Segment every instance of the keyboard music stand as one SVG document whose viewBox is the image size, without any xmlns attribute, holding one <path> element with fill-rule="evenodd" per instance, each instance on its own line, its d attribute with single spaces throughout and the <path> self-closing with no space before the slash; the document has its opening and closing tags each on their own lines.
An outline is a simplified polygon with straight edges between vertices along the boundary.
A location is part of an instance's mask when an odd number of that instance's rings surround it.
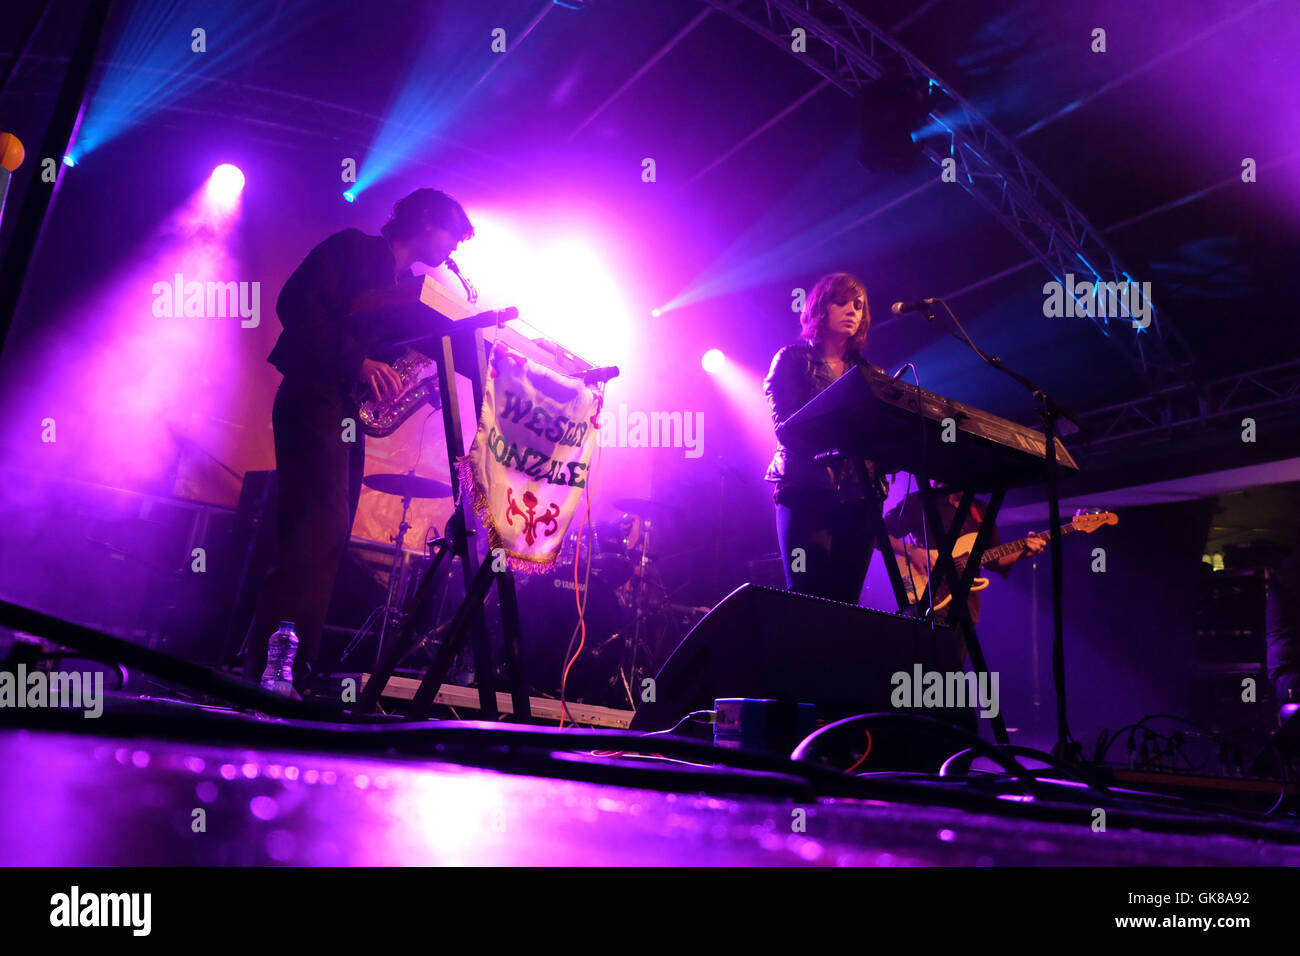
<svg viewBox="0 0 1300 956">
<path fill-rule="evenodd" d="M 498 324 L 498 313 L 486 313 L 459 321 L 429 307 L 406 305 L 404 319 L 411 322 L 433 320 L 437 333 L 400 342 L 435 359 L 451 489 L 454 508 L 445 528 L 445 548 L 423 573 L 396 635 L 358 699 L 358 711 L 373 712 L 396 666 L 414 644 L 416 625 L 438 588 L 437 570 L 444 555 L 460 559 L 466 592 L 410 706 L 409 716 L 426 717 L 455 657 L 467 638 L 472 646 L 480 713 L 485 720 L 498 719 L 494 668 L 482 605 L 493 582 L 490 562 L 480 565 L 472 540 L 472 527 L 456 461 L 467 452 L 456 379 L 458 368 L 470 379 L 476 409 L 481 407 L 483 388 L 482 372 L 471 351 L 466 354 L 466 339 L 471 348 L 482 339 L 480 329 Z M 496 577 L 502 614 L 502 633 L 511 685 L 514 714 L 525 721 L 531 717 L 526 678 L 519 649 L 519 620 L 512 572 L 506 570 Z"/>
<path fill-rule="evenodd" d="M 420 289 L 420 302 L 399 304 L 400 321 L 408 328 L 427 330 L 432 316 L 436 333 L 413 335 L 398 343 L 432 357 L 436 364 L 451 487 L 455 506 L 445 532 L 448 554 L 461 559 L 466 592 L 410 704 L 407 716 L 418 719 L 428 716 L 456 655 L 468 639 L 473 650 L 480 715 L 487 720 L 498 719 L 494 671 L 483 606 L 493 583 L 497 584 L 503 644 L 515 720 L 531 721 L 531 708 L 521 648 L 518 599 L 512 570 L 493 571 L 491 560 L 480 564 L 472 541 L 471 507 L 462 491 L 457 463 L 468 452 L 456 382 L 457 372 L 470 380 L 476 418 L 482 406 L 489 347 L 482 331 L 495 326 L 507 343 L 522 347 L 530 343 L 532 354 L 567 372 L 582 371 L 592 366 L 558 345 L 542 346 L 503 325 L 518 315 L 515 309 L 467 314 L 463 304 L 447 296 L 435 280 L 427 276 Z M 414 643 L 416 622 L 437 591 L 437 559 L 424 572 L 394 642 L 359 696 L 358 710 L 372 712 L 398 663 Z M 460 318 L 447 315 L 459 311 Z"/>
</svg>

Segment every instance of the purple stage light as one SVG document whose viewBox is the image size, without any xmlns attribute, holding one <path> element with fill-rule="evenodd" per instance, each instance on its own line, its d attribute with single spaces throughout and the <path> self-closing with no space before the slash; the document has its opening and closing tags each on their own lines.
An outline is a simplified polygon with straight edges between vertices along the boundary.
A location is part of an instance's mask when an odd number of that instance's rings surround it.
<svg viewBox="0 0 1300 956">
<path fill-rule="evenodd" d="M 248 338 L 265 319 L 260 281 L 247 279 L 231 250 L 239 220 L 238 203 L 225 206 L 215 200 L 211 177 L 139 241 L 120 269 L 103 276 L 84 308 L 70 307 L 60 320 L 76 340 L 95 342 L 95 348 L 54 354 L 40 381 L 32 384 L 32 401 L 80 437 L 76 444 L 49 443 L 39 463 L 89 480 L 117 482 L 114 487 L 173 487 L 191 447 L 202 447 L 219 457 L 233 452 L 226 413 L 249 378 L 240 371 Z"/>
<path fill-rule="evenodd" d="M 475 208 L 471 210 L 476 236 L 455 252 L 456 263 L 481 291 L 480 307 L 518 307 L 521 320 L 596 364 L 626 364 L 634 353 L 631 342 L 635 314 L 626 297 L 627 281 L 622 277 L 611 237 L 597 222 L 567 222 L 558 230 L 551 212 L 527 208 L 505 212 Z"/>
<path fill-rule="evenodd" d="M 720 371 L 725 363 L 725 357 L 721 350 L 714 348 L 705 352 L 702 358 L 701 362 L 703 369 L 711 374 L 715 374 Z"/>
<path fill-rule="evenodd" d="M 208 181 L 207 192 L 209 198 L 220 205 L 231 206 L 237 201 L 245 185 L 245 176 L 239 168 L 231 164 L 221 164 L 214 169 Z"/>
</svg>

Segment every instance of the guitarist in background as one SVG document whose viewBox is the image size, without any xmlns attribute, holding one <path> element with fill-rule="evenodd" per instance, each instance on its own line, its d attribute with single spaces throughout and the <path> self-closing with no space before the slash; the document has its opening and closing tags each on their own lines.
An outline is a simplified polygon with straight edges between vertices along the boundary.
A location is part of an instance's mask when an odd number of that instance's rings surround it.
<svg viewBox="0 0 1300 956">
<path fill-rule="evenodd" d="M 901 539 L 909 535 L 915 539 L 903 550 L 894 549 L 921 568 L 920 575 L 924 576 L 926 563 L 923 503 L 919 490 L 908 495 L 901 504 L 886 516 L 886 526 L 892 538 Z M 1030 537 L 1025 541 L 1024 548 L 984 566 L 1007 578 L 1012 566 L 1024 557 L 1038 555 L 1048 544 L 1044 538 Z M 940 518 L 945 527 L 951 526 L 961 499 L 960 493 L 954 493 L 938 499 L 936 503 Z M 975 499 L 960 534 L 976 532 L 981 528 L 985 504 Z M 967 607 L 973 624 L 977 625 L 980 611 L 980 592 L 973 590 L 968 596 Z M 949 623 L 951 605 L 935 611 L 935 619 L 941 623 Z M 929 533 L 929 545 L 932 550 L 937 549 L 941 529 L 930 528 Z M 995 526 L 991 531 L 986 548 L 992 549 L 1001 543 Z M 945 588 L 935 595 L 937 604 L 939 596 L 947 593 Z M 963 643 L 963 658 L 967 654 Z"/>
<path fill-rule="evenodd" d="M 336 576 L 349 541 L 359 499 L 364 465 L 364 434 L 357 425 L 354 442 L 343 441 L 343 419 L 358 421 L 359 402 L 372 397 L 384 401 L 402 389 L 401 378 L 390 364 L 398 330 L 375 313 L 360 309 L 363 294 L 393 293 L 412 282 L 412 265 L 418 261 L 434 269 L 444 262 L 461 242 L 473 237 L 473 228 L 461 204 L 441 191 L 420 188 L 397 202 L 379 237 L 348 228 L 329 237 L 314 248 L 287 281 L 276 304 L 283 331 L 268 359 L 283 375 L 272 410 L 278 491 L 278 557 L 266 580 L 240 654 L 244 679 L 258 681 L 265 666 L 269 638 L 281 621 L 293 621 L 300 642 L 294 665 L 295 685 L 301 692 L 317 655 Z"/>
</svg>

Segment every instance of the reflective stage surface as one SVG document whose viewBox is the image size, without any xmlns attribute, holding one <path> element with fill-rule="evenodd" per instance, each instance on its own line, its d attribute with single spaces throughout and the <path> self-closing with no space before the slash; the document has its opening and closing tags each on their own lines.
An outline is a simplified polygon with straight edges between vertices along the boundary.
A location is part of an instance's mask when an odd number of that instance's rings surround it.
<svg viewBox="0 0 1300 956">
<path fill-rule="evenodd" d="M 1231 837 L 1092 831 L 1087 815 L 1076 825 L 1048 824 L 949 809 L 841 799 L 801 803 L 764 798 L 687 795 L 507 774 L 424 761 L 390 761 L 16 730 L 0 731 L 0 865 L 821 865 L 825 866 L 972 865 L 1272 865 L 1300 863 L 1300 850 Z"/>
</svg>

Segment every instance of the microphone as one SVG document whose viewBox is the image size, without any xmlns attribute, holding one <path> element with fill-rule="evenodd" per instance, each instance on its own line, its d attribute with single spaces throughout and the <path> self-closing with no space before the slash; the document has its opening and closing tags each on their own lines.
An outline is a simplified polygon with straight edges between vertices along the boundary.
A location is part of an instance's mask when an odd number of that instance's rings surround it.
<svg viewBox="0 0 1300 956">
<path fill-rule="evenodd" d="M 592 385 L 606 382 L 619 376 L 619 368 L 616 366 L 608 366 L 604 367 L 597 367 L 586 370 L 582 374 L 583 383 L 587 385 Z"/>
<path fill-rule="evenodd" d="M 922 312 L 928 314 L 932 305 L 938 300 L 935 298 L 927 298 L 919 300 L 907 302 L 900 301 L 893 303 L 890 308 L 891 313 L 896 316 L 900 316 L 906 313 L 917 312 Z"/>
</svg>

